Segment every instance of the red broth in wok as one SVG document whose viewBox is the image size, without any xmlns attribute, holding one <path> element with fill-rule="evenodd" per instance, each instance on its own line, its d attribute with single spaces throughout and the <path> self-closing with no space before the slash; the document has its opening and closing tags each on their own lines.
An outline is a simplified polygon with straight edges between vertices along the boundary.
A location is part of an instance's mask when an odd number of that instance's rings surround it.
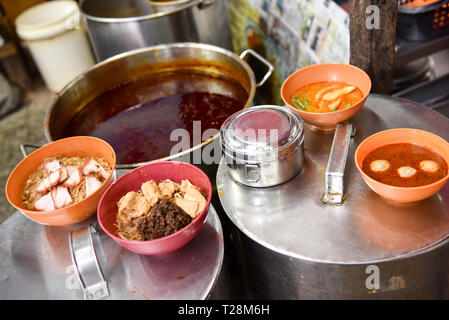
<svg viewBox="0 0 449 320">
<path fill-rule="evenodd" d="M 200 140 L 204 131 L 208 129 L 220 129 L 222 123 L 231 115 L 244 107 L 247 101 L 249 94 L 241 84 L 235 80 L 228 78 L 223 78 L 205 73 L 182 71 L 158 73 L 126 83 L 99 96 L 85 106 L 74 116 L 64 132 L 65 136 L 87 135 L 100 138 L 111 144 L 117 155 L 117 164 L 129 164 L 150 161 L 170 156 L 172 147 L 180 142 L 179 136 L 175 135 L 176 141 L 171 141 L 171 133 L 176 129 L 185 129 L 190 135 L 190 147 L 198 143 L 198 138 L 194 140 L 193 121 L 201 121 L 201 132 L 197 134 Z"/>
<path fill-rule="evenodd" d="M 366 174 L 375 180 L 385 184 L 400 187 L 417 187 L 427 185 L 435 182 L 445 177 L 448 173 L 448 166 L 444 159 L 436 153 L 424 147 L 418 145 L 407 143 L 400 143 L 383 146 L 374 150 L 367 155 L 363 162 L 362 169 Z"/>
</svg>

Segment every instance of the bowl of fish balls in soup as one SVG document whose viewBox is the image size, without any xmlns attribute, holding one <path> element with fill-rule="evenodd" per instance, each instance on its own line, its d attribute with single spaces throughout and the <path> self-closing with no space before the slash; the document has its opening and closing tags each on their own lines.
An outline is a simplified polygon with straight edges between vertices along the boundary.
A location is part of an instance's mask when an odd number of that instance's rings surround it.
<svg viewBox="0 0 449 320">
<path fill-rule="evenodd" d="M 411 203 L 425 199 L 437 193 L 445 184 L 449 178 L 448 166 L 449 162 L 449 143 L 442 138 L 432 133 L 416 129 L 401 128 L 382 131 L 371 136 L 364 140 L 358 147 L 355 154 L 355 163 L 364 181 L 372 190 L 385 199 L 398 204 Z"/>
<path fill-rule="evenodd" d="M 362 70 L 354 66 L 348 64 L 330 63 L 322 63 L 309 66 L 298 70 L 289 76 L 282 85 L 281 90 L 281 95 L 284 102 L 289 108 L 300 116 L 302 120 L 306 123 L 313 129 L 320 131 L 332 131 L 336 129 L 337 124 L 352 118 L 363 106 L 371 90 L 371 81 L 368 75 Z"/>
</svg>

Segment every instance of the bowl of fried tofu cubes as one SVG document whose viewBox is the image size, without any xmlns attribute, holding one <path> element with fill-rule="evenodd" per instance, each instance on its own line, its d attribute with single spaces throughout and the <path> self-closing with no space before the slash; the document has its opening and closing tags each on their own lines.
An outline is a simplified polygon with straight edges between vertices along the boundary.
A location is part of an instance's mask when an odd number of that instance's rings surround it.
<svg viewBox="0 0 449 320">
<path fill-rule="evenodd" d="M 107 189 L 100 200 L 97 212 L 98 221 L 103 230 L 120 245 L 127 249 L 139 254 L 150 255 L 166 254 L 179 249 L 192 240 L 199 232 L 206 219 L 209 209 L 212 193 L 212 185 L 206 174 L 200 169 L 193 165 L 187 163 L 174 161 L 161 161 L 151 163 L 137 168 L 123 175 Z"/>
</svg>

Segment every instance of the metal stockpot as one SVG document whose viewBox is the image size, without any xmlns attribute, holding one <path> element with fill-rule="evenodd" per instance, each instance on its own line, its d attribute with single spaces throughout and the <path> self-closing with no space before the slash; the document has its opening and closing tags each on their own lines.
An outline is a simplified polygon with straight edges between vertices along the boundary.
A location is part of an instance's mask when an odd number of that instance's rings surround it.
<svg viewBox="0 0 449 320">
<path fill-rule="evenodd" d="M 121 54 L 97 64 L 85 73 L 76 78 L 59 93 L 49 107 L 47 111 L 44 131 L 46 139 L 50 142 L 65 137 L 64 129 L 70 122 L 72 118 L 94 99 L 107 91 L 128 81 L 154 73 L 158 73 L 166 71 L 187 70 L 196 70 L 213 74 L 219 77 L 230 78 L 239 82 L 248 93 L 248 97 L 243 108 L 251 106 L 255 93 L 256 87 L 262 85 L 272 72 L 272 66 L 259 55 L 251 50 L 247 50 L 239 56 L 227 50 L 214 46 L 195 43 L 177 43 L 150 47 Z M 198 152 L 200 159 L 204 147 L 212 142 L 217 143 L 217 150 L 219 150 L 218 139 L 218 132 L 215 136 L 183 152 L 167 156 L 157 160 L 174 160 L 192 162 L 193 154 Z M 263 79 L 257 84 L 253 71 L 243 58 L 250 53 L 268 65 L 269 70 Z M 209 176 L 214 178 L 219 159 L 212 164 L 206 164 L 199 167 L 204 169 Z M 117 164 L 117 169 L 130 169 L 152 161 L 138 163 L 126 164 Z M 215 86 L 201 88 L 206 91 L 224 91 L 227 87 L 219 88 Z M 215 166 L 214 170 L 209 169 Z"/>
<path fill-rule="evenodd" d="M 173 10 L 181 7 L 187 3 L 191 2 L 193 0 L 177 0 L 173 1 L 149 1 L 150 4 L 153 12 L 157 13 L 158 12 L 165 12 Z"/>
<path fill-rule="evenodd" d="M 220 131 L 220 141 L 225 160 L 231 176 L 237 181 L 245 185 L 255 187 L 267 187 L 276 185 L 286 182 L 298 174 L 302 170 L 304 159 L 304 150 L 303 143 L 304 139 L 302 122 L 298 116 L 287 108 L 276 106 L 264 105 L 249 108 L 236 113 L 226 120 Z"/>
<path fill-rule="evenodd" d="M 159 6 L 163 9 L 151 5 L 148 0 L 84 0 L 80 5 L 84 23 L 88 32 L 97 60 L 103 60 L 120 53 L 135 49 L 161 44 L 180 42 L 194 42 L 210 44 L 232 50 L 232 43 L 227 15 L 227 6 L 225 0 L 207 0 L 175 1 Z"/>
<path fill-rule="evenodd" d="M 346 200 L 339 205 L 330 205 L 323 202 L 322 194 L 326 191 L 325 171 L 333 148 L 339 140 L 331 135 L 316 132 L 305 126 L 305 155 L 304 170 L 294 178 L 279 186 L 268 188 L 249 188 L 235 182 L 229 175 L 227 166 L 222 159 L 217 174 L 217 187 L 223 209 L 235 226 L 233 238 L 241 260 L 238 264 L 242 269 L 250 298 L 265 299 L 449 299 L 449 183 L 435 195 L 412 206 L 394 206 L 384 201 L 364 183 L 354 163 L 354 153 L 357 145 L 374 133 L 386 129 L 411 127 L 432 132 L 449 141 L 449 119 L 432 110 L 403 99 L 371 94 L 362 109 L 351 121 L 357 128 L 357 133 L 350 139 L 348 157 L 344 175 Z"/>
</svg>

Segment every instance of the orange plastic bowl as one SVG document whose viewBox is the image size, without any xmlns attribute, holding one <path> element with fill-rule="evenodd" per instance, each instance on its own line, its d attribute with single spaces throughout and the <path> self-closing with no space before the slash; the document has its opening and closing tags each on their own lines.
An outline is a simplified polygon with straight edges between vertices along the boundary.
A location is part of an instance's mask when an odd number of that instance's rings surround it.
<svg viewBox="0 0 449 320">
<path fill-rule="evenodd" d="M 362 70 L 354 66 L 348 64 L 328 63 L 322 63 L 309 66 L 298 70 L 289 76 L 283 83 L 281 89 L 281 96 L 284 102 L 292 111 L 296 113 L 308 124 L 313 128 L 322 131 L 331 131 L 335 129 L 337 124 L 349 119 L 359 112 L 366 100 L 371 90 L 371 80 L 367 74 Z M 301 88 L 310 84 L 323 81 L 338 81 L 350 84 L 356 86 L 361 90 L 363 97 L 359 102 L 348 108 L 338 111 L 326 113 L 317 113 L 300 110 L 290 104 L 291 97 Z"/>
<path fill-rule="evenodd" d="M 366 184 L 375 192 L 382 197 L 393 202 L 401 204 L 409 203 L 419 201 L 427 198 L 438 192 L 445 184 L 449 179 L 449 172 L 445 177 L 434 183 L 418 187 L 401 187 L 393 186 L 381 183 L 373 179 L 362 171 L 362 165 L 365 158 L 370 152 L 380 147 L 391 144 L 402 143 L 411 143 L 425 147 L 437 153 L 449 164 L 449 142 L 436 135 L 425 131 L 414 129 L 400 128 L 402 129 L 393 129 L 380 132 L 373 135 L 364 140 L 358 147 L 355 153 L 355 161 L 357 168 Z"/>
<path fill-rule="evenodd" d="M 66 207 L 50 211 L 33 211 L 25 209 L 22 199 L 24 184 L 31 174 L 33 174 L 46 158 L 57 156 L 63 156 L 67 157 L 78 156 L 83 157 L 92 156 L 104 158 L 114 172 L 116 164 L 116 155 L 112 147 L 106 142 L 97 138 L 85 136 L 76 136 L 55 141 L 40 148 L 33 152 L 20 162 L 12 172 L 9 177 L 6 186 L 6 196 L 11 205 L 16 208 L 29 218 L 34 221 L 42 224 L 54 226 L 64 226 L 74 224 L 87 219 L 93 215 L 96 211 L 98 203 L 103 193 L 112 182 L 115 174 L 111 174 L 98 190 L 82 201 Z"/>
</svg>

